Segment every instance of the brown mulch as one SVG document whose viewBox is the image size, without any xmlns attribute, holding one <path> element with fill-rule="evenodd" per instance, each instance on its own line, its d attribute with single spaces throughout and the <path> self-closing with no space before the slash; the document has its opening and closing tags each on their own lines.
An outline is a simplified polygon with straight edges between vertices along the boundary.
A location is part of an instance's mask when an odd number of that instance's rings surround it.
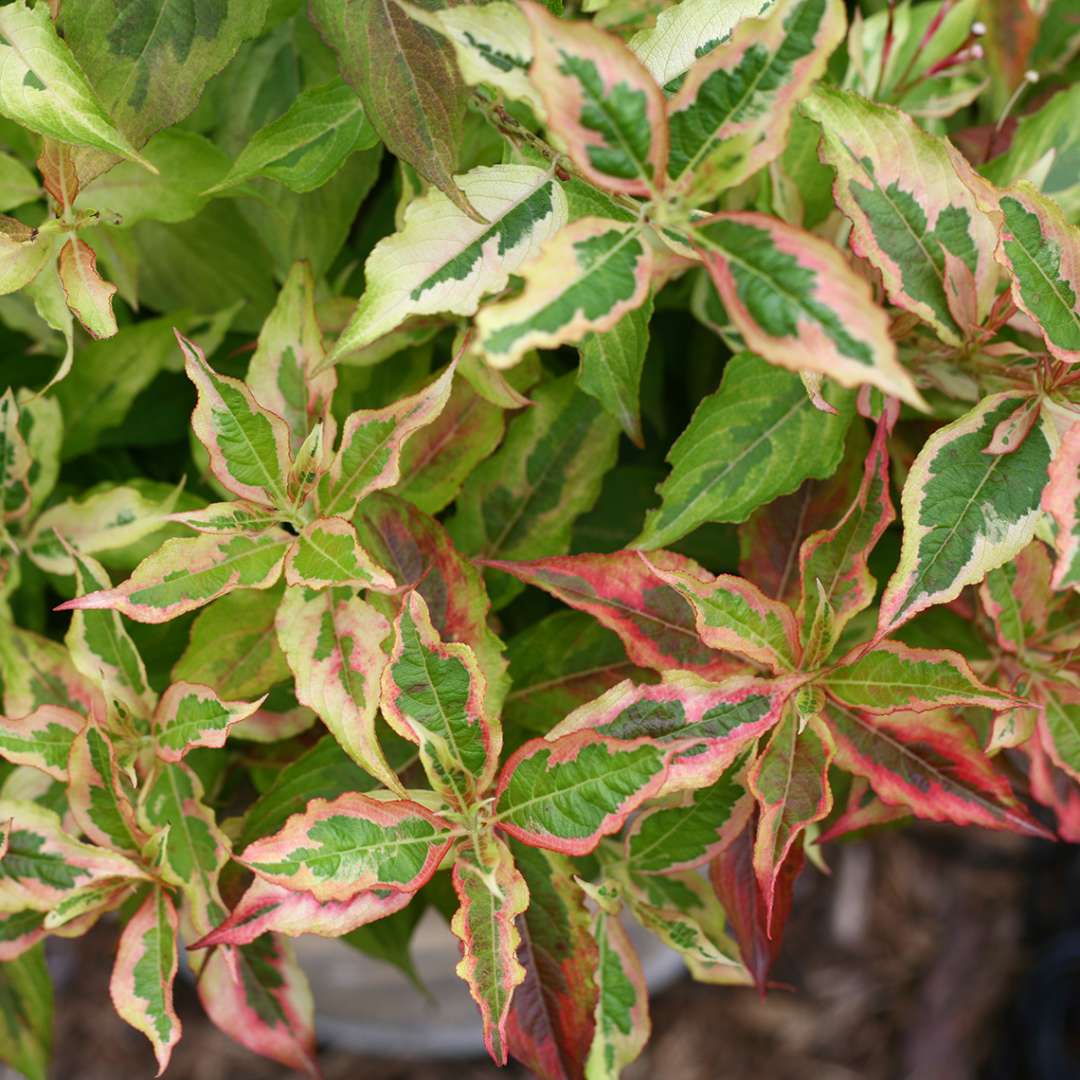
<svg viewBox="0 0 1080 1080">
<path fill-rule="evenodd" d="M 653 1000 L 653 1039 L 643 1058 L 626 1073 L 627 1080 L 900 1080 L 963 1080 L 991 1075 L 1019 1079 L 1016 1069 L 991 1072 L 989 1063 L 1008 1041 L 1014 994 L 1039 953 L 1038 926 L 1053 926 L 1066 896 L 1061 859 L 1046 846 L 1008 835 L 920 827 L 829 850 L 831 877 L 809 867 L 799 882 L 795 908 L 775 977 L 791 988 L 774 990 L 762 1000 L 752 991 L 680 983 Z M 58 998 L 54 1076 L 66 1080 L 111 1080 L 154 1076 L 155 1067 L 146 1041 L 111 1014 L 106 991 L 116 928 L 103 925 L 79 942 L 65 943 L 61 961 L 75 965 Z M 185 1030 L 168 1073 L 169 1080 L 269 1080 L 293 1075 L 231 1043 L 205 1020 L 188 985 L 180 989 L 178 1004 Z M 519 1068 L 499 1070 L 486 1063 L 396 1062 L 359 1057 L 326 1047 L 320 1057 L 327 1080 L 506 1080 L 527 1075 Z"/>
</svg>

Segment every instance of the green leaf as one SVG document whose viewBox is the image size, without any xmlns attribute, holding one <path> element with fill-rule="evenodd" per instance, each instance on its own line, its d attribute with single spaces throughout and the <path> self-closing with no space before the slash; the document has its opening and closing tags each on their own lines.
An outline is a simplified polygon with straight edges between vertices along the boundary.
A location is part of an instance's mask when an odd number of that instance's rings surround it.
<svg viewBox="0 0 1080 1080">
<path fill-rule="evenodd" d="M 60 38 L 50 16 L 48 5 L 17 0 L 0 11 L 0 112 L 26 128 L 67 143 L 91 147 L 137 161 L 142 161 L 131 142 L 114 125 L 65 41 Z"/>
<path fill-rule="evenodd" d="M 531 2 L 521 5 L 533 32 L 533 59 L 528 73 L 544 103 L 547 124 L 563 145 L 584 178 L 602 189 L 633 195 L 650 196 L 663 187 L 668 150 L 668 134 L 663 93 L 635 55 L 615 37 L 586 22 L 559 20 L 540 5 Z"/>
<path fill-rule="evenodd" d="M 945 341 L 959 346 L 985 318 L 995 297 L 998 272 L 992 258 L 997 230 L 980 208 L 965 179 L 971 170 L 948 142 L 927 133 L 910 117 L 896 109 L 874 103 L 837 88 L 819 87 L 802 105 L 804 112 L 821 124 L 823 159 L 837 170 L 836 195 L 840 207 L 852 222 L 855 249 L 880 271 L 890 300 L 928 322 Z M 966 326 L 959 324 L 950 293 L 973 289 L 970 303 L 975 322 Z M 957 262 L 968 281 L 957 277 Z"/>
<path fill-rule="evenodd" d="M 111 589 L 95 592 L 58 605 L 58 610 L 111 608 L 137 621 L 151 623 L 164 622 L 197 608 L 237 588 L 267 589 L 278 580 L 285 555 L 294 538 L 281 529 L 269 529 L 259 533 L 220 536 L 212 534 L 167 541 L 162 547 L 141 562 L 128 580 Z"/>
<path fill-rule="evenodd" d="M 243 850 L 240 859 L 262 878 L 295 891 L 308 892 L 320 901 L 346 900 L 363 891 L 379 888 L 415 893 L 434 873 L 451 843 L 448 828 L 442 820 L 418 804 L 406 800 L 380 801 L 352 792 L 332 800 L 316 799 L 309 803 L 303 813 L 292 816 L 278 833 L 257 839 Z"/>
<path fill-rule="evenodd" d="M 794 107 L 824 72 L 829 56 L 843 39 L 846 21 L 840 0 L 780 0 L 761 18 L 741 21 L 729 41 L 697 60 L 668 104 L 671 148 L 668 170 L 676 188 L 694 205 L 708 203 L 720 192 L 739 183 L 776 157 L 786 144 Z"/>
<path fill-rule="evenodd" d="M 667 771 L 667 753 L 651 740 L 610 738 L 593 731 L 582 731 L 559 737 L 555 742 L 537 738 L 524 745 L 504 764 L 499 782 L 495 808 L 497 824 L 515 838 L 530 845 L 574 855 L 589 854 L 604 836 L 619 830 L 631 812 L 662 787 Z"/>
<path fill-rule="evenodd" d="M 395 791 L 404 791 L 393 770 L 387 763 L 376 736 L 375 721 L 379 703 L 379 680 L 387 660 L 381 644 L 390 634 L 389 624 L 374 608 L 347 589 L 311 590 L 289 587 L 281 603 L 276 620 L 278 640 L 294 676 L 297 700 L 315 711 L 350 757 L 380 782 Z"/>
<path fill-rule="evenodd" d="M 161 1074 L 167 1068 L 173 1048 L 180 1039 L 181 1025 L 173 1004 L 173 986 L 178 966 L 178 951 L 177 947 L 178 917 L 170 896 L 162 888 L 154 888 L 128 922 L 121 935 L 109 987 L 111 1000 L 120 1017 L 144 1034 L 151 1041 Z"/>
<path fill-rule="evenodd" d="M 1040 501 L 1051 457 L 1051 439 L 1043 423 L 1036 424 L 1020 447 L 1007 454 L 986 453 L 997 428 L 1023 400 L 1014 393 L 989 395 L 970 412 L 930 435 L 908 473 L 902 496 L 903 543 L 899 563 L 883 594 L 879 614 L 880 631 L 898 626 L 926 608 L 954 600 L 965 586 L 978 583 L 988 572 L 1015 557 L 1031 540 L 1041 512 Z"/>
<path fill-rule="evenodd" d="M 439 35 L 411 18 L 394 0 L 364 0 L 344 6 L 335 0 L 313 0 L 309 12 L 326 42 L 337 52 L 341 74 L 362 98 L 366 115 L 389 150 L 414 168 L 459 207 L 470 213 L 468 199 L 456 186 L 454 178 L 465 113 L 465 91 L 449 44 Z"/>
<path fill-rule="evenodd" d="M 0 1058 L 31 1080 L 46 1080 L 53 1042 L 53 991 L 51 979 L 45 961 L 43 947 L 39 946 L 17 958 L 0 965 L 0 1015 L 4 1019 L 0 1029 Z"/>
<path fill-rule="evenodd" d="M 611 330 L 627 313 L 643 305 L 648 297 L 654 259 L 652 249 L 640 226 L 600 217 L 580 217 L 560 230 L 545 245 L 540 253 L 519 269 L 526 286 L 519 296 L 482 307 L 476 317 L 477 349 L 496 368 L 512 367 L 530 350 L 580 342 L 588 333 Z"/>
<path fill-rule="evenodd" d="M 480 222 L 452 203 L 441 191 L 432 190 L 408 203 L 400 229 L 377 244 L 365 264 L 366 287 L 356 309 L 335 346 L 333 357 L 338 359 L 373 342 L 415 316 L 446 313 L 467 316 L 475 314 L 483 297 L 504 290 L 512 273 L 517 273 L 567 221 L 567 203 L 562 187 L 551 172 L 529 165 L 504 164 L 477 167 L 454 178 L 484 220 Z"/>
<path fill-rule="evenodd" d="M 672 472 L 660 487 L 662 507 L 647 514 L 645 528 L 635 545 L 648 550 L 670 544 L 706 521 L 743 521 L 757 507 L 794 490 L 808 477 L 820 479 L 829 476 L 840 462 L 845 434 L 853 412 L 852 395 L 827 387 L 825 396 L 838 411 L 834 416 L 815 409 L 797 376 L 773 366 L 751 353 L 740 353 L 728 362 L 719 391 L 703 400 L 688 427 L 669 452 Z"/>
<path fill-rule="evenodd" d="M 446 644 L 434 629 L 425 603 L 419 592 L 408 593 L 395 626 L 394 644 L 382 678 L 381 706 L 384 717 L 396 732 L 419 746 L 421 761 L 432 787 L 464 812 L 489 785 L 497 770 L 502 741 L 501 726 L 486 719 L 484 703 L 484 681 L 470 647 L 459 643 Z"/>
<path fill-rule="evenodd" d="M 507 1062 L 507 1024 L 512 996 L 527 974 L 516 956 L 522 939 L 516 922 L 529 905 L 529 891 L 505 842 L 494 836 L 488 836 L 476 845 L 461 846 L 453 866 L 453 884 L 460 905 L 451 922 L 451 930 L 461 943 L 463 956 L 455 971 L 467 984 L 481 1014 L 485 1044 L 493 1060 L 501 1066 Z"/>
<path fill-rule="evenodd" d="M 849 387 L 868 384 L 920 408 L 927 407 L 908 374 L 899 363 L 886 312 L 874 304 L 868 280 L 858 275 L 834 247 L 814 235 L 763 214 L 751 212 L 725 212 L 695 222 L 691 238 L 704 261 L 726 309 L 746 343 L 767 360 L 796 371 L 817 372 Z"/>
<path fill-rule="evenodd" d="M 580 388 L 598 400 L 619 423 L 626 435 L 637 445 L 643 445 L 639 400 L 641 377 L 649 342 L 649 324 L 654 310 L 650 298 L 642 306 L 628 312 L 610 329 L 604 332 L 588 334 L 581 344 L 581 366 L 578 378 Z"/>
<path fill-rule="evenodd" d="M 192 421 L 193 431 L 209 452 L 211 470 L 223 485 L 238 496 L 260 505 L 283 509 L 289 505 L 285 489 L 290 457 L 288 428 L 282 418 L 262 408 L 245 384 L 234 378 L 217 374 L 206 361 L 201 349 L 178 333 L 177 337 L 185 357 L 185 368 L 199 395 Z"/>
<path fill-rule="evenodd" d="M 236 186 L 255 176 L 273 179 L 296 193 L 312 191 L 328 181 L 354 150 L 368 149 L 377 143 L 378 137 L 366 116 L 360 99 L 350 87 L 339 78 L 300 93 L 283 115 L 258 131 L 237 158 L 228 174 L 209 191 L 215 193 Z"/>
</svg>

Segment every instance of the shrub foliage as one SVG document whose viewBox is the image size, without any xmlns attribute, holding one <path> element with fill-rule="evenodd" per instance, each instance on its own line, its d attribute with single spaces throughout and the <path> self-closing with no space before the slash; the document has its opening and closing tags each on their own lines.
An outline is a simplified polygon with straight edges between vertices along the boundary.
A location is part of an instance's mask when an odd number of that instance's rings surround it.
<svg viewBox="0 0 1080 1080">
<path fill-rule="evenodd" d="M 1072 0 L 843 4 L 838 0 L 532 0 L 202 0 L 15 0 L 0 7 L 0 310 L 8 388 L 0 400 L 2 769 L 0 773 L 0 1055 L 32 1078 L 45 1076 L 53 1013 L 42 938 L 79 936 L 105 916 L 121 927 L 109 988 L 117 1013 L 149 1039 L 163 1071 L 182 1030 L 172 999 L 182 950 L 209 1018 L 250 1049 L 308 1074 L 316 1071 L 313 1001 L 290 939 L 306 932 L 336 938 L 409 969 L 408 937 L 425 905 L 447 914 L 490 1055 L 554 1080 L 615 1078 L 648 1041 L 648 999 L 627 916 L 681 954 L 695 979 L 765 988 L 804 861 L 824 867 L 831 838 L 910 818 L 1080 840 L 1080 300 L 1080 98 L 1071 82 L 1079 43 Z"/>
</svg>

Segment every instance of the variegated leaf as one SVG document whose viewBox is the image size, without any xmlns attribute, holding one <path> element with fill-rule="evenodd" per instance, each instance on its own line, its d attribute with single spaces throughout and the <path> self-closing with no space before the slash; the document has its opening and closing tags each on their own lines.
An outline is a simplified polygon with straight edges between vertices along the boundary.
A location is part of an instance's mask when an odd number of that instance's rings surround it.
<svg viewBox="0 0 1080 1080">
<path fill-rule="evenodd" d="M 748 19 L 737 25 L 730 40 L 697 60 L 668 104 L 671 149 L 668 170 L 675 187 L 693 206 L 710 202 L 718 193 L 743 181 L 784 150 L 794 108 L 824 71 L 828 58 L 843 38 L 845 29 L 843 5 L 837 0 L 779 0 L 761 19 Z"/>
<path fill-rule="evenodd" d="M 68 761 L 73 740 L 86 722 L 85 717 L 71 709 L 53 704 L 43 704 L 22 717 L 0 717 L 0 752 L 5 760 L 16 765 L 30 765 L 60 782 L 68 779 Z"/>
<path fill-rule="evenodd" d="M 219 874 L 231 855 L 229 841 L 217 824 L 213 810 L 206 805 L 202 782 L 186 763 L 169 763 L 158 761 L 140 791 L 137 809 L 137 821 L 140 828 L 152 837 L 159 849 L 158 861 L 162 878 L 182 891 L 188 903 L 185 908 L 192 927 L 198 935 L 207 933 L 227 914 L 219 890 Z"/>
<path fill-rule="evenodd" d="M 822 86 L 802 104 L 805 112 L 822 126 L 824 160 L 838 171 L 834 197 L 853 225 L 853 248 L 880 272 L 890 300 L 926 320 L 946 342 L 959 346 L 986 316 L 994 299 L 998 273 L 992 258 L 997 233 L 993 223 L 980 208 L 964 179 L 971 170 L 950 143 L 923 130 L 911 117 L 889 106 L 876 104 L 845 90 Z M 961 284 L 953 280 L 957 260 L 974 279 L 975 316 L 966 326 L 958 322 L 949 298 L 950 286 Z"/>
<path fill-rule="evenodd" d="M 422 391 L 380 410 L 360 410 L 349 416 L 344 425 L 339 448 L 318 489 L 320 513 L 325 517 L 351 517 L 361 499 L 373 491 L 393 486 L 400 479 L 400 460 L 403 447 L 412 434 L 436 418 L 441 412 L 449 398 L 454 371 L 452 364 Z"/>
<path fill-rule="evenodd" d="M 297 699 L 316 712 L 349 756 L 381 783 L 402 794 L 401 784 L 385 759 L 375 732 L 381 676 L 387 659 L 381 644 L 390 635 L 390 624 L 375 610 L 349 590 L 314 591 L 301 588 L 288 588 L 278 610 L 276 621 L 278 640 L 294 676 Z"/>
<path fill-rule="evenodd" d="M 211 503 L 198 509 L 169 514 L 167 520 L 182 524 L 200 533 L 217 533 L 258 532 L 276 525 L 280 520 L 280 515 L 271 509 L 243 500 L 233 500 L 225 502 Z"/>
<path fill-rule="evenodd" d="M 570 1080 L 582 1076 L 595 1031 L 595 1010 L 598 997 L 595 974 L 600 954 L 591 933 L 591 919 L 582 887 L 575 881 L 575 866 L 563 855 L 514 842 L 510 845 L 514 860 L 528 888 L 529 907 L 517 921 L 521 939 L 517 957 L 526 977 L 515 990 L 507 1025 L 507 1041 L 511 1055 L 539 1076 L 555 1080 Z"/>
<path fill-rule="evenodd" d="M 46 965 L 43 948 L 38 947 L 0 966 L 0 999 L 5 1024 L 0 1034 L 0 1057 L 29 1080 L 45 1080 L 52 1056 L 53 1032 L 53 990 L 52 977 Z"/>
<path fill-rule="evenodd" d="M 156 752 L 164 761 L 179 762 L 189 751 L 198 747 L 222 747 L 232 726 L 253 715 L 258 709 L 264 698 L 251 703 L 240 701 L 222 701 L 210 687 L 186 682 L 177 682 L 170 686 L 162 696 L 154 717 L 154 733 Z"/>
<path fill-rule="evenodd" d="M 630 195 L 650 196 L 663 188 L 668 151 L 668 135 L 663 92 L 637 58 L 618 39 L 589 23 L 559 20 L 540 5 L 527 0 L 521 6 L 533 32 L 533 59 L 528 73 L 544 103 L 547 124 L 565 146 L 573 162 L 587 180 L 601 188 Z"/>
<path fill-rule="evenodd" d="M 237 588 L 267 589 L 278 580 L 286 553 L 294 538 L 283 530 L 275 528 L 256 533 L 241 533 L 221 536 L 212 534 L 170 540 L 139 564 L 129 579 L 114 588 L 94 592 L 59 605 L 57 610 L 89 610 L 111 608 L 139 622 L 160 623 L 196 609 Z"/>
<path fill-rule="evenodd" d="M 868 651 L 858 650 L 854 658 L 847 658 L 827 673 L 823 685 L 832 696 L 850 708 L 875 713 L 906 711 L 923 712 L 945 707 L 971 706 L 1001 711 L 1015 706 L 1019 702 L 1011 696 L 983 685 L 962 656 L 952 651 L 913 648 L 894 641 L 884 641 Z"/>
<path fill-rule="evenodd" d="M 452 838 L 444 821 L 418 804 L 407 800 L 379 801 L 359 793 L 349 793 L 332 800 L 313 799 L 302 814 L 293 815 L 279 832 L 248 844 L 239 859 L 266 881 L 297 891 L 306 892 L 321 902 L 347 900 L 371 888 L 413 893 L 431 878 L 449 847 Z"/>
<path fill-rule="evenodd" d="M 566 196 L 552 172 L 529 165 L 505 164 L 479 167 L 454 178 L 485 221 L 477 221 L 458 208 L 436 188 L 408 204 L 401 229 L 377 244 L 365 264 L 366 288 L 331 357 L 341 358 L 390 332 L 411 316 L 447 313 L 468 317 L 475 314 L 483 297 L 504 290 L 511 275 L 537 255 L 544 244 L 567 223 Z M 441 14 L 451 17 L 452 9 Z"/>
<path fill-rule="evenodd" d="M 315 281 L 309 264 L 299 261 L 292 268 L 280 292 L 274 308 L 264 323 L 247 372 L 246 382 L 258 404 L 285 420 L 289 430 L 290 452 L 295 455 L 311 429 L 329 413 L 330 401 L 337 383 L 333 370 L 319 371 L 325 359 L 321 332 L 315 309 Z"/>
<path fill-rule="evenodd" d="M 110 702 L 119 702 L 137 724 L 144 724 L 157 705 L 157 695 L 149 685 L 143 661 L 117 613 L 110 610 L 77 610 L 73 611 L 70 627 L 65 638 L 72 660 L 78 670 L 98 687 Z M 111 588 L 111 582 L 103 567 L 94 560 L 71 549 L 70 556 L 75 572 L 76 587 L 79 595 Z"/>
<path fill-rule="evenodd" d="M 266 935 L 248 945 L 212 951 L 199 973 L 197 986 L 202 1007 L 216 1026 L 248 1049 L 316 1080 L 320 1076 L 316 1059 L 313 998 L 305 976 L 295 957 L 291 944 L 277 935 Z"/>
<path fill-rule="evenodd" d="M 846 624 L 873 602 L 876 583 L 868 568 L 869 557 L 884 532 L 895 519 L 889 488 L 888 424 L 880 421 L 864 467 L 862 481 L 854 502 L 834 528 L 812 533 L 799 548 L 801 594 L 798 612 L 801 639 L 804 644 L 810 641 L 812 630 L 822 607 L 828 605 L 832 630 L 828 640 L 822 643 L 811 663 L 826 659 Z"/>
<path fill-rule="evenodd" d="M 986 453 L 999 423 L 1011 414 L 1020 400 L 1017 394 L 1003 393 L 986 397 L 972 411 L 938 430 L 927 440 L 908 473 L 901 500 L 904 531 L 900 561 L 882 596 L 879 615 L 879 634 L 902 623 L 928 607 L 954 600 L 965 586 L 979 582 L 987 572 L 1014 558 L 1031 540 L 1041 512 L 1040 501 L 1051 457 L 1051 436 L 1045 422 L 1036 425 L 1021 446 L 1008 454 Z"/>
<path fill-rule="evenodd" d="M 849 387 L 868 384 L 923 409 L 926 405 L 907 372 L 900 366 L 885 312 L 874 304 L 867 279 L 857 275 L 834 247 L 819 238 L 783 222 L 756 212 L 723 212 L 693 223 L 692 242 L 700 252 L 728 313 L 749 347 L 771 362 L 798 371 L 820 372 Z"/>
<path fill-rule="evenodd" d="M 1041 542 L 1032 542 L 1012 560 L 989 572 L 979 588 L 981 604 L 993 623 L 998 645 L 1007 652 L 1023 655 L 1027 650 L 1029 642 L 1036 641 L 1046 631 L 1052 607 L 1051 575 L 1052 563 L 1046 547 Z"/>
<path fill-rule="evenodd" d="M 44 705 L 54 705 L 103 722 L 106 714 L 106 703 L 97 688 L 80 674 L 73 664 L 68 650 L 57 642 L 16 626 L 5 619 L 0 619 L 0 676 L 2 680 L 4 713 L 10 717 L 23 717 Z"/>
<path fill-rule="evenodd" d="M 310 523 L 303 528 L 286 557 L 284 568 L 285 579 L 288 585 L 316 589 L 343 586 L 362 588 L 393 589 L 394 579 L 375 563 L 361 547 L 353 525 L 343 517 L 324 517 Z"/>
<path fill-rule="evenodd" d="M 662 791 L 667 793 L 712 783 L 732 763 L 744 746 L 772 728 L 779 719 L 782 706 L 794 687 L 791 681 L 737 677 L 715 685 L 689 673 L 669 672 L 661 684 L 635 686 L 626 680 L 594 701 L 577 709 L 551 730 L 547 737 L 556 741 L 571 733 L 588 729 L 610 739 L 629 740 L 648 738 L 658 747 L 672 753 Z"/>
<path fill-rule="evenodd" d="M 977 825 L 1044 837 L 1049 834 L 1026 813 L 1011 791 L 1008 783 L 981 751 L 971 729 L 945 712 L 907 713 L 873 716 L 831 703 L 826 715 L 837 766 L 867 779 L 877 795 L 886 805 L 907 807 L 918 817 L 964 825 Z"/>
<path fill-rule="evenodd" d="M 689 425 L 667 454 L 673 471 L 658 489 L 662 506 L 647 513 L 645 527 L 634 546 L 649 550 L 671 544 L 707 521 L 744 521 L 754 509 L 796 489 L 807 477 L 820 479 L 830 475 L 842 460 L 844 437 L 853 412 L 852 394 L 830 386 L 825 395 L 837 411 L 834 416 L 815 409 L 798 377 L 750 353 L 739 353 L 727 362 L 719 390 L 702 401 Z"/>
<path fill-rule="evenodd" d="M 466 983 L 480 1011 L 487 1050 L 494 1061 L 501 1065 L 507 1062 L 507 1026 L 514 991 L 527 976 L 517 956 L 521 940 L 517 921 L 529 905 L 529 891 L 506 844 L 497 836 L 484 836 L 473 846 L 462 846 L 457 853 L 453 869 L 453 883 L 459 906 L 451 921 L 451 930 L 461 943 L 462 957 L 455 971 Z"/>
<path fill-rule="evenodd" d="M 152 890 L 128 922 L 121 935 L 109 987 L 111 1000 L 120 1017 L 144 1034 L 151 1041 L 158 1064 L 158 1076 L 167 1068 L 172 1050 L 181 1037 L 181 1024 L 173 1004 L 173 984 L 178 968 L 178 918 L 173 902 L 165 890 L 158 887 Z"/>
<path fill-rule="evenodd" d="M 1074 686 L 1063 683 L 1057 683 L 1046 687 L 1043 700 L 1038 712 L 1038 724 L 1044 747 L 1056 765 L 1067 773 L 1074 780 L 1080 782 L 1080 691 Z"/>
<path fill-rule="evenodd" d="M 15 912 L 0 912 L 0 961 L 4 966 L 0 971 L 8 970 L 5 966 L 34 947 L 46 934 L 44 923 L 46 916 L 45 912 L 29 909 Z"/>
<path fill-rule="evenodd" d="M 832 794 L 828 780 L 828 769 L 833 752 L 813 721 L 800 732 L 800 719 L 795 708 L 788 707 L 768 744 L 749 774 L 749 787 L 761 807 L 753 853 L 754 870 L 765 904 L 765 926 L 771 929 L 777 881 L 791 849 L 807 826 L 825 817 L 832 809 Z"/>
<path fill-rule="evenodd" d="M 70 310 L 93 338 L 107 338 L 117 333 L 118 327 L 112 307 L 112 299 L 118 287 L 105 281 L 98 272 L 96 253 L 80 238 L 72 238 L 65 243 L 58 256 L 57 268 L 60 282 Z"/>
<path fill-rule="evenodd" d="M 600 217 L 580 217 L 549 238 L 538 255 L 522 265 L 518 272 L 526 283 L 521 295 L 482 307 L 476 317 L 476 347 L 495 368 L 507 368 L 517 364 L 528 350 L 578 343 L 590 332 L 610 331 L 626 314 L 644 304 L 649 294 L 654 259 L 652 249 L 639 225 Z"/>
<path fill-rule="evenodd" d="M 10 822 L 7 850 L 0 862 L 0 910 L 15 911 L 30 909 L 48 912 L 71 891 L 111 879 L 141 880 L 147 876 L 135 863 L 120 854 L 81 842 L 64 831 L 58 815 L 33 802 L 0 798 L 0 821 Z"/>
<path fill-rule="evenodd" d="M 207 948 L 223 945 L 246 945 L 269 931 L 292 937 L 308 934 L 336 938 L 399 911 L 412 901 L 413 893 L 390 890 L 366 890 L 347 900 L 320 902 L 309 893 L 295 891 L 256 877 L 222 924 L 193 944 L 190 948 Z"/>
<path fill-rule="evenodd" d="M 665 576 L 706 580 L 708 572 L 684 556 L 662 550 L 650 553 L 648 561 L 630 550 L 609 555 L 578 555 L 540 559 L 529 562 L 486 561 L 485 565 L 491 565 L 526 583 L 544 589 L 562 602 L 587 613 L 620 636 L 631 662 L 660 671 L 681 667 L 707 678 L 731 674 L 732 662 L 704 644 L 696 632 L 693 607 Z"/>
<path fill-rule="evenodd" d="M 598 995 L 595 1017 L 595 1034 L 587 1062 L 585 1075 L 591 1080 L 617 1080 L 625 1067 L 637 1059 L 647 1042 L 651 1033 L 647 985 L 639 957 L 618 917 L 599 910 L 595 916 L 593 930 L 599 954 L 596 972 Z"/>
<path fill-rule="evenodd" d="M 1071 425 L 1064 435 L 1048 470 L 1049 481 L 1043 492 L 1041 506 L 1053 519 L 1055 526 L 1055 538 L 1056 562 L 1051 583 L 1054 589 L 1075 588 L 1080 587 L 1080 421 Z"/>
<path fill-rule="evenodd" d="M 94 843 L 138 857 L 148 839 L 137 823 L 134 801 L 135 792 L 130 780 L 119 768 L 114 747 L 108 736 L 92 723 L 88 723 L 77 736 L 71 746 L 67 794 L 70 813 L 80 830 Z"/>
<path fill-rule="evenodd" d="M 178 333 L 177 337 L 185 357 L 185 368 L 198 393 L 198 403 L 192 417 L 193 430 L 208 452 L 211 470 L 221 484 L 243 499 L 274 508 L 286 508 L 288 503 L 285 487 L 289 468 L 289 430 L 283 418 L 262 407 L 244 383 L 231 377 L 216 374 L 206 361 L 201 349 Z"/>
<path fill-rule="evenodd" d="M 419 745 L 421 761 L 432 787 L 464 812 L 489 785 L 496 772 L 502 741 L 501 726 L 486 717 L 484 705 L 485 684 L 472 650 L 463 643 L 445 643 L 434 628 L 423 597 L 415 590 L 407 594 L 395 626 L 394 646 L 382 675 L 381 709 L 386 720 L 401 736 Z"/>
<path fill-rule="evenodd" d="M 619 830 L 627 818 L 643 801 L 659 791 L 667 774 L 667 752 L 649 738 L 611 738 L 592 730 L 574 732 L 552 741 L 537 739 L 525 744 L 504 764 L 495 798 L 496 824 L 523 843 L 575 855 L 588 854 L 604 836 Z"/>
<path fill-rule="evenodd" d="M 13 390 L 9 386 L 0 399 L 0 492 L 2 499 L 0 514 L 5 524 L 25 516 L 30 509 L 30 492 L 28 477 L 33 461 L 27 444 L 20 432 L 20 413 Z"/>
<path fill-rule="evenodd" d="M 798 632 L 792 612 L 785 604 L 768 598 L 750 582 L 738 576 L 725 574 L 709 579 L 691 573 L 656 569 L 657 575 L 686 599 L 694 613 L 697 632 L 702 641 L 713 649 L 735 653 L 765 665 L 775 672 L 788 672 L 794 668 L 800 653 Z"/>
</svg>

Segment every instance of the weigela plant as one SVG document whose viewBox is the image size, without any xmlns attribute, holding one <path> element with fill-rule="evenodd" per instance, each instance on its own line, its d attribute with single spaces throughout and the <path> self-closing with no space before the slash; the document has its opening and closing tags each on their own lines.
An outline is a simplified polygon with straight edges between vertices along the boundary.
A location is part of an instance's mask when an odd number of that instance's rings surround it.
<svg viewBox="0 0 1080 1080">
<path fill-rule="evenodd" d="M 53 1028 L 45 936 L 75 937 L 107 917 L 120 936 L 108 989 L 119 1016 L 148 1037 L 162 1071 L 182 1033 L 173 998 L 182 953 L 209 1018 L 250 1050 L 315 1075 L 313 1000 L 290 938 L 330 936 L 408 968 L 408 937 L 426 905 L 447 915 L 493 1060 L 517 1059 L 545 1080 L 614 1079 L 649 1039 L 648 995 L 627 917 L 679 953 L 699 981 L 766 988 L 804 862 L 825 866 L 833 838 L 908 818 L 1080 840 L 1080 145 L 1079 36 L 1068 0 L 866 0 L 554 0 L 309 0 L 13 0 L 0 11 L 0 307 L 9 387 L 0 400 L 0 679 L 0 1055 L 32 1079 L 45 1076 Z"/>
</svg>

